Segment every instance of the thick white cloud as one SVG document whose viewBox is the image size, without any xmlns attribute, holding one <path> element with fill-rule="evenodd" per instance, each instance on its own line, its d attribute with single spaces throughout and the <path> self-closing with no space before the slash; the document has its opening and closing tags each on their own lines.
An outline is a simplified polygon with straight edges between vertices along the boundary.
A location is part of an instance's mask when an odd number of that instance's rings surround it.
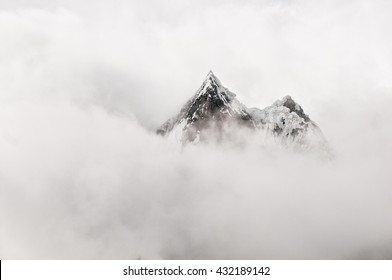
<svg viewBox="0 0 392 280">
<path fill-rule="evenodd" d="M 389 1 L 331 1 L 324 5 L 307 1 L 250 1 L 246 4 L 230 1 L 152 1 L 7 1 L 0 4 L 0 217 L 0 258 L 341 258 L 391 258 L 392 248 L 386 247 L 392 239 L 389 168 L 392 151 L 390 124 L 391 119 L 391 47 Z M 263 107 L 286 94 L 291 94 L 320 126 L 336 154 L 335 162 L 325 164 L 311 158 L 253 145 L 241 148 L 206 146 L 179 148 L 154 134 L 154 128 L 176 112 L 198 87 L 210 68 L 246 105 Z"/>
</svg>

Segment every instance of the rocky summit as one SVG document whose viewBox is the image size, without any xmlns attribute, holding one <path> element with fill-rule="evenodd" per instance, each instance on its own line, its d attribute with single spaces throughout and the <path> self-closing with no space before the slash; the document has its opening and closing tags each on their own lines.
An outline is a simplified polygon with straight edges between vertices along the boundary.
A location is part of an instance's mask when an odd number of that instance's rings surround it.
<svg viewBox="0 0 392 280">
<path fill-rule="evenodd" d="M 221 140 L 223 134 L 229 132 L 234 133 L 240 128 L 244 128 L 251 131 L 258 132 L 264 136 L 259 141 L 265 141 L 266 136 L 280 141 L 283 145 L 303 150 L 317 149 L 327 151 L 327 143 L 319 127 L 313 122 L 300 105 L 293 100 L 291 96 L 286 96 L 263 109 L 255 108 L 248 108 L 243 104 L 237 100 L 236 95 L 223 86 L 217 77 L 210 71 L 201 86 L 196 92 L 185 104 L 177 115 L 164 123 L 157 131 L 158 134 L 168 137 L 170 136 L 184 144 L 189 143 L 197 143 L 201 141 L 208 141 L 212 136 Z"/>
</svg>

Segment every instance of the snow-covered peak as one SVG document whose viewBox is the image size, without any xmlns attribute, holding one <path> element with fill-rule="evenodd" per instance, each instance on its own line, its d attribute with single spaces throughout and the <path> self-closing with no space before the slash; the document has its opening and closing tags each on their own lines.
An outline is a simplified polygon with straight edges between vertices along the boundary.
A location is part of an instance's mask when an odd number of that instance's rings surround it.
<svg viewBox="0 0 392 280">
<path fill-rule="evenodd" d="M 290 95 L 288 95 L 284 97 L 283 96 L 282 100 L 276 100 L 272 106 L 278 107 L 281 106 L 288 108 L 290 113 L 293 112 L 297 114 L 300 117 L 304 119 L 304 121 L 309 122 L 310 120 L 310 118 L 304 112 L 302 108 L 299 104 L 294 101 Z"/>
<path fill-rule="evenodd" d="M 209 83 L 214 83 L 219 85 L 220 87 L 221 85 L 221 84 L 219 80 L 214 74 L 212 70 L 210 70 L 207 75 L 205 79 L 206 82 Z"/>
<path fill-rule="evenodd" d="M 237 127 L 248 128 L 252 131 L 262 131 L 267 135 L 279 140 L 286 146 L 298 147 L 302 150 L 307 150 L 316 149 L 327 150 L 327 144 L 319 128 L 304 112 L 301 106 L 297 103 L 288 95 L 262 110 L 255 108 L 249 109 L 236 99 L 236 95 L 223 86 L 219 80 L 212 71 L 209 71 L 201 86 L 182 108 L 178 115 L 164 123 L 157 131 L 159 134 L 166 135 L 173 137 L 183 143 L 209 140 L 212 134 L 220 138 L 230 130 L 234 133 L 238 133 Z"/>
<path fill-rule="evenodd" d="M 210 70 L 207 75 L 205 80 L 211 79 L 214 80 L 218 80 L 216 76 L 214 74 L 212 70 Z"/>
<path fill-rule="evenodd" d="M 314 151 L 321 152 L 322 156 L 331 157 L 327 142 L 318 126 L 304 112 L 301 106 L 292 99 L 291 96 L 287 95 L 280 100 L 275 101 L 272 105 L 261 110 L 257 108 L 248 109 L 248 111 L 258 128 L 275 137 L 281 140 L 284 145 L 303 151 Z"/>
<path fill-rule="evenodd" d="M 247 126 L 254 126 L 253 122 L 247 112 L 247 108 L 235 98 L 235 94 L 231 92 L 223 86 L 217 77 L 216 77 L 211 70 L 207 75 L 201 86 L 194 95 L 182 108 L 179 115 L 165 123 L 158 131 L 159 133 L 164 135 L 179 126 L 186 136 L 181 136 L 182 139 L 194 139 L 200 132 L 213 123 L 220 125 L 225 122 L 245 122 Z"/>
<path fill-rule="evenodd" d="M 218 78 L 214 75 L 214 73 L 210 70 L 196 94 L 198 96 L 206 94 L 215 94 L 224 91 L 224 88 L 223 88 L 221 83 Z"/>
</svg>

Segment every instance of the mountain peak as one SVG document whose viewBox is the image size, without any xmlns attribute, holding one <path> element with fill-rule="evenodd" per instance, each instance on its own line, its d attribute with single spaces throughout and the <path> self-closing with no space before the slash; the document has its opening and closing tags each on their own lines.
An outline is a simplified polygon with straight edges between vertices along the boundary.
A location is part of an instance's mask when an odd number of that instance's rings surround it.
<svg viewBox="0 0 392 280">
<path fill-rule="evenodd" d="M 326 141 L 317 125 L 304 112 L 301 106 L 297 103 L 288 95 L 277 101 L 272 105 L 261 110 L 257 108 L 249 109 L 236 99 L 236 95 L 223 86 L 213 72 L 209 71 L 201 86 L 196 92 L 181 109 L 178 115 L 170 119 L 161 126 L 156 132 L 162 135 L 168 135 L 168 137 L 173 137 L 183 143 L 193 142 L 208 141 L 212 138 L 219 139 L 233 139 L 233 135 L 238 133 L 237 127 L 250 129 L 253 131 L 264 131 L 261 135 L 275 137 L 281 141 L 285 146 L 289 146 L 304 150 L 320 149 L 328 153 Z M 263 142 L 263 137 L 259 139 Z"/>
<path fill-rule="evenodd" d="M 211 89 L 216 92 L 217 91 L 222 87 L 222 85 L 218 78 L 216 77 L 212 71 L 213 70 L 210 70 L 207 75 L 200 89 L 199 90 L 200 93 L 207 92 L 207 89 Z"/>
<path fill-rule="evenodd" d="M 207 75 L 205 79 L 206 80 L 218 80 L 216 76 L 214 74 L 212 70 L 210 70 Z"/>
<path fill-rule="evenodd" d="M 212 70 L 210 70 L 207 75 L 207 78 L 211 76 L 211 77 L 215 77 L 215 76 Z"/>
<path fill-rule="evenodd" d="M 276 106 L 283 106 L 289 109 L 291 113 L 292 112 L 295 112 L 298 116 L 302 118 L 307 122 L 311 121 L 310 120 L 309 116 L 305 114 L 302 108 L 298 103 L 294 101 L 290 95 L 288 95 L 284 97 L 283 96 L 282 100 L 278 100 L 273 104 Z"/>
<path fill-rule="evenodd" d="M 222 85 L 218 78 L 214 75 L 213 71 L 209 71 L 203 83 L 193 96 L 182 108 L 179 114 L 175 117 L 167 122 L 158 129 L 158 133 L 165 135 L 176 127 L 181 127 L 182 133 L 183 131 L 181 138 L 186 141 L 192 141 L 197 138 L 199 134 L 213 123 L 220 127 L 225 122 L 237 122 L 246 123 L 246 126 L 253 126 L 253 122 L 246 110 L 246 107 L 236 100 L 235 95 Z"/>
</svg>

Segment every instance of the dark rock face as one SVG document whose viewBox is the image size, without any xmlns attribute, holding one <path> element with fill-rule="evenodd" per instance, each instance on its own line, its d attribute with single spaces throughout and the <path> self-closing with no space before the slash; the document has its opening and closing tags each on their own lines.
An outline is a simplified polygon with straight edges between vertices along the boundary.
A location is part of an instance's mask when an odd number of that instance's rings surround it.
<svg viewBox="0 0 392 280">
<path fill-rule="evenodd" d="M 291 112 L 295 112 L 298 116 L 302 118 L 307 122 L 311 121 L 310 120 L 310 118 L 304 112 L 301 106 L 300 106 L 289 96 L 287 96 L 285 102 L 284 100 L 283 106 L 287 107 L 290 111 Z"/>
<path fill-rule="evenodd" d="M 157 131 L 157 134 L 166 135 L 172 131 L 177 126 L 182 126 L 184 136 L 182 140 L 187 141 L 194 141 L 198 136 L 202 136 L 203 131 L 213 127 L 216 130 L 221 130 L 224 124 L 235 123 L 254 128 L 255 126 L 252 118 L 247 111 L 245 106 L 240 103 L 230 91 L 222 86 L 220 82 L 214 74 L 210 72 L 200 88 L 194 95 L 183 107 L 178 115 L 164 123 Z"/>
</svg>

